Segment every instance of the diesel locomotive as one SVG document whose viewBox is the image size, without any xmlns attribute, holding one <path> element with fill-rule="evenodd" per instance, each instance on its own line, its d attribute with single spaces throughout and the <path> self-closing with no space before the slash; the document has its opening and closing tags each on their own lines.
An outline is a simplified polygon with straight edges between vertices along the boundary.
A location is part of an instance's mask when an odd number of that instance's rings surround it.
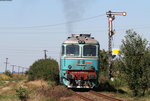
<svg viewBox="0 0 150 101">
<path fill-rule="evenodd" d="M 60 66 L 59 70 L 60 76 L 60 82 L 69 88 L 92 88 L 96 86 L 97 86 L 98 82 L 99 72 L 99 42 L 92 37 L 91 36 L 90 34 L 72 34 L 72 36 L 67 38 L 68 39 L 64 41 L 62 45 L 61 53 Z"/>
</svg>

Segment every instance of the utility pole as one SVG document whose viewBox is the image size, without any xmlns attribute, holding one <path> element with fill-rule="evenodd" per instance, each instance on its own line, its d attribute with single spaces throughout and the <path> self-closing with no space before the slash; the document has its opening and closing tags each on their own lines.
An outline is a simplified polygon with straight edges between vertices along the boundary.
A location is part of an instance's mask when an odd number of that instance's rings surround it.
<svg viewBox="0 0 150 101">
<path fill-rule="evenodd" d="M 21 66 L 18 66 L 18 74 L 19 74 Z"/>
<path fill-rule="evenodd" d="M 47 59 L 47 54 L 45 53 L 49 51 L 46 50 L 44 50 L 44 58 Z"/>
<path fill-rule="evenodd" d="M 24 71 L 28 71 L 29 69 L 30 68 L 25 68 L 26 70 Z"/>
<path fill-rule="evenodd" d="M 113 36 L 115 33 L 113 29 L 113 24 L 112 23 L 114 19 L 115 21 L 115 15 L 117 15 L 126 16 L 126 12 L 113 12 L 110 11 L 106 12 L 106 14 L 108 18 L 108 67 L 109 75 L 109 79 L 111 79 L 112 75 L 112 40 Z"/>
<path fill-rule="evenodd" d="M 22 74 L 23 76 L 24 68 L 24 67 L 22 67 Z"/>
<path fill-rule="evenodd" d="M 7 70 L 8 58 L 6 58 L 6 61 L 5 64 L 6 62 L 5 73 Z"/>
<path fill-rule="evenodd" d="M 13 75 L 15 65 L 11 65 L 12 67 L 12 73 Z"/>
</svg>

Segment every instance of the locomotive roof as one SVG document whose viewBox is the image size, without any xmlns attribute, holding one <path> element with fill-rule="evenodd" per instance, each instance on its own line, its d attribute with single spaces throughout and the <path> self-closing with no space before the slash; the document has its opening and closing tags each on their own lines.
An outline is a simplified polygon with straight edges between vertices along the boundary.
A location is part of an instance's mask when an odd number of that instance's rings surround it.
<svg viewBox="0 0 150 101">
<path fill-rule="evenodd" d="M 67 38 L 68 39 L 64 41 L 64 44 L 99 44 L 99 42 L 98 41 L 94 39 L 95 38 L 90 36 L 92 35 L 88 34 L 72 34 L 72 36 Z"/>
</svg>

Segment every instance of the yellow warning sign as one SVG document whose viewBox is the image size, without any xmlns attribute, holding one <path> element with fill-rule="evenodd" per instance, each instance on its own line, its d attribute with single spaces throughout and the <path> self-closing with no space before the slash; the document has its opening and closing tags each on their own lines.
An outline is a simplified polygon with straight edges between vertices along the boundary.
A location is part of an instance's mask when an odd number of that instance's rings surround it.
<svg viewBox="0 0 150 101">
<path fill-rule="evenodd" d="M 118 55 L 120 51 L 119 49 L 112 49 L 112 55 Z"/>
</svg>

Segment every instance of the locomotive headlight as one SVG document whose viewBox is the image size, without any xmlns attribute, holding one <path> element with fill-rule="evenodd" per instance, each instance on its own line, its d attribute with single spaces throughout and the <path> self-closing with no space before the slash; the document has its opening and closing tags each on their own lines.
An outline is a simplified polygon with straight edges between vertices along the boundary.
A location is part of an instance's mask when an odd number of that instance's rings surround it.
<svg viewBox="0 0 150 101">
<path fill-rule="evenodd" d="M 71 69 L 73 67 L 70 65 L 68 65 L 68 68 Z"/>
</svg>

